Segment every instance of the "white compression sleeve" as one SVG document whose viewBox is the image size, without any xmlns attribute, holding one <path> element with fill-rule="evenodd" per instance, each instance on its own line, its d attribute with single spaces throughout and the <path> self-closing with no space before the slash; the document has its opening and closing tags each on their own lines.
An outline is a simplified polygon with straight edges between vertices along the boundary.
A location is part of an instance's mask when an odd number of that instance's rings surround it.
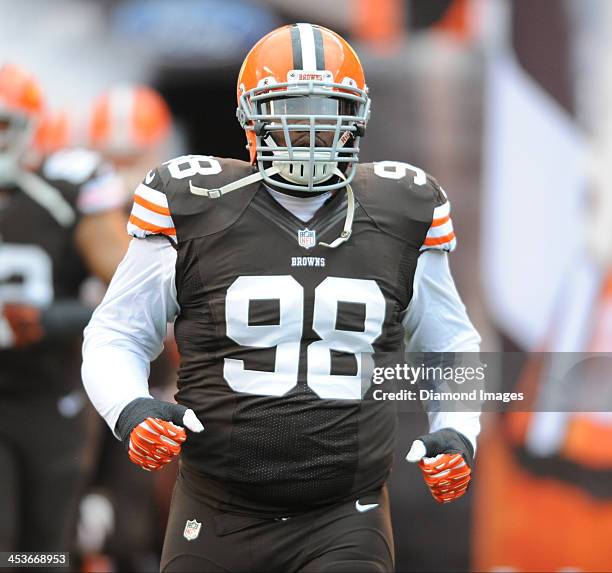
<svg viewBox="0 0 612 573">
<path fill-rule="evenodd" d="M 406 352 L 479 352 L 480 337 L 470 321 L 465 308 L 458 293 L 451 274 L 447 254 L 441 251 L 432 250 L 423 252 L 419 257 L 414 280 L 413 297 L 403 317 L 403 323 L 406 333 Z M 480 431 L 480 412 L 428 412 L 430 432 L 445 428 L 451 428 L 460 432 L 468 438 L 476 450 L 476 439 Z"/>
<path fill-rule="evenodd" d="M 148 382 L 150 364 L 161 352 L 168 322 L 173 321 L 179 310 L 174 282 L 176 253 L 172 245 L 163 237 L 152 237 L 145 239 L 133 239 L 125 256 L 114 276 L 103 300 L 94 313 L 84 333 L 82 376 L 85 388 L 92 403 L 113 431 L 118 417 L 125 406 L 134 399 L 140 397 L 149 397 Z"/>
</svg>

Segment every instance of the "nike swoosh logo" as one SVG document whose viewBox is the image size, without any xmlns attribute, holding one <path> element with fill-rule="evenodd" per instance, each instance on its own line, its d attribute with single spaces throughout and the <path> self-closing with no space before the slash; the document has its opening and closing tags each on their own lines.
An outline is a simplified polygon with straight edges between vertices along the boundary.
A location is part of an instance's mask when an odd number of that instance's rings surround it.
<svg viewBox="0 0 612 573">
<path fill-rule="evenodd" d="M 359 500 L 357 500 L 355 504 L 357 511 L 362 512 L 366 512 L 373 509 L 377 508 L 379 505 L 378 503 L 370 504 L 366 504 L 364 505 L 360 504 Z"/>
</svg>

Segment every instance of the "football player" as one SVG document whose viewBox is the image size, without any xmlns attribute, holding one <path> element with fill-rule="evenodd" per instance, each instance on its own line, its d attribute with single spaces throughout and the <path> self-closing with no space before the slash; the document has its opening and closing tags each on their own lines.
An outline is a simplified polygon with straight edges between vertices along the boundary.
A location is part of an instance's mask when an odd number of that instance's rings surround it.
<svg viewBox="0 0 612 573">
<path fill-rule="evenodd" d="M 166 533 L 161 566 L 163 571 L 392 571 L 394 555 L 386 482 L 392 463 L 397 416 L 388 402 L 373 400 L 369 374 L 373 357 L 402 352 L 477 352 L 480 340 L 469 320 L 449 272 L 447 253 L 456 246 L 448 201 L 438 183 L 420 169 L 398 161 L 358 164 L 360 138 L 365 133 L 370 113 L 370 101 L 361 64 L 353 49 L 337 34 L 319 26 L 298 23 L 277 29 L 260 40 L 246 57 L 238 78 L 238 119 L 246 134 L 251 161 L 192 155 L 175 158 L 151 170 L 136 190 L 128 231 L 134 238 L 103 300 L 85 331 L 83 377 L 90 399 L 126 448 L 132 461 L 147 470 L 157 470 L 181 452 L 181 463 Z M 479 423 L 478 413 L 430 413 L 430 433 L 415 440 L 407 459 L 420 465 L 434 498 L 445 503 L 462 495 L 468 486 Z M 173 322 L 181 358 L 176 405 L 152 399 L 146 386 L 150 363 L 160 352 L 167 322 Z"/>
<path fill-rule="evenodd" d="M 59 151 L 50 155 L 34 170 L 24 167 L 23 161 L 31 144 L 37 121 L 43 109 L 43 97 L 36 82 L 27 72 L 9 64 L 0 66 L 0 469 L 0 546 L 2 551 L 29 550 L 36 551 L 65 550 L 83 461 L 79 456 L 85 437 L 85 397 L 79 386 L 79 348 L 82 331 L 93 311 L 79 302 L 79 286 L 90 271 L 108 282 L 127 248 L 121 212 L 117 208 L 122 197 L 120 183 L 110 167 L 101 163 L 98 155 L 84 149 Z"/>
</svg>

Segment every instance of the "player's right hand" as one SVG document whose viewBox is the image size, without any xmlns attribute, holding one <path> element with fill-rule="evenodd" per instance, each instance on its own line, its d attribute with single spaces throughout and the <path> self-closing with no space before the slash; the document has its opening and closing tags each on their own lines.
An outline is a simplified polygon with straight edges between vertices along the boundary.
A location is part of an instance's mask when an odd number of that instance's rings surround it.
<svg viewBox="0 0 612 573">
<path fill-rule="evenodd" d="M 180 453 L 182 443 L 188 438 L 185 429 L 198 433 L 205 429 L 193 411 L 183 406 L 149 398 L 139 398 L 129 403 L 124 409 L 119 417 L 115 429 L 128 451 L 128 455 L 131 461 L 145 470 L 150 471 L 158 470 L 164 466 Z"/>
</svg>

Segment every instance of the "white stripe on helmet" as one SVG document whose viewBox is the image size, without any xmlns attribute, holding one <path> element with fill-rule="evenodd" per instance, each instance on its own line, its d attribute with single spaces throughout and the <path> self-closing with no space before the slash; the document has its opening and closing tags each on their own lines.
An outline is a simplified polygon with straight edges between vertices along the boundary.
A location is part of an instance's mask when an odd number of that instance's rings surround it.
<svg viewBox="0 0 612 573">
<path fill-rule="evenodd" d="M 302 51 L 302 68 L 306 71 L 316 71 L 316 57 L 314 31 L 312 25 L 303 23 L 297 24 L 300 35 L 300 40 Z"/>
</svg>

